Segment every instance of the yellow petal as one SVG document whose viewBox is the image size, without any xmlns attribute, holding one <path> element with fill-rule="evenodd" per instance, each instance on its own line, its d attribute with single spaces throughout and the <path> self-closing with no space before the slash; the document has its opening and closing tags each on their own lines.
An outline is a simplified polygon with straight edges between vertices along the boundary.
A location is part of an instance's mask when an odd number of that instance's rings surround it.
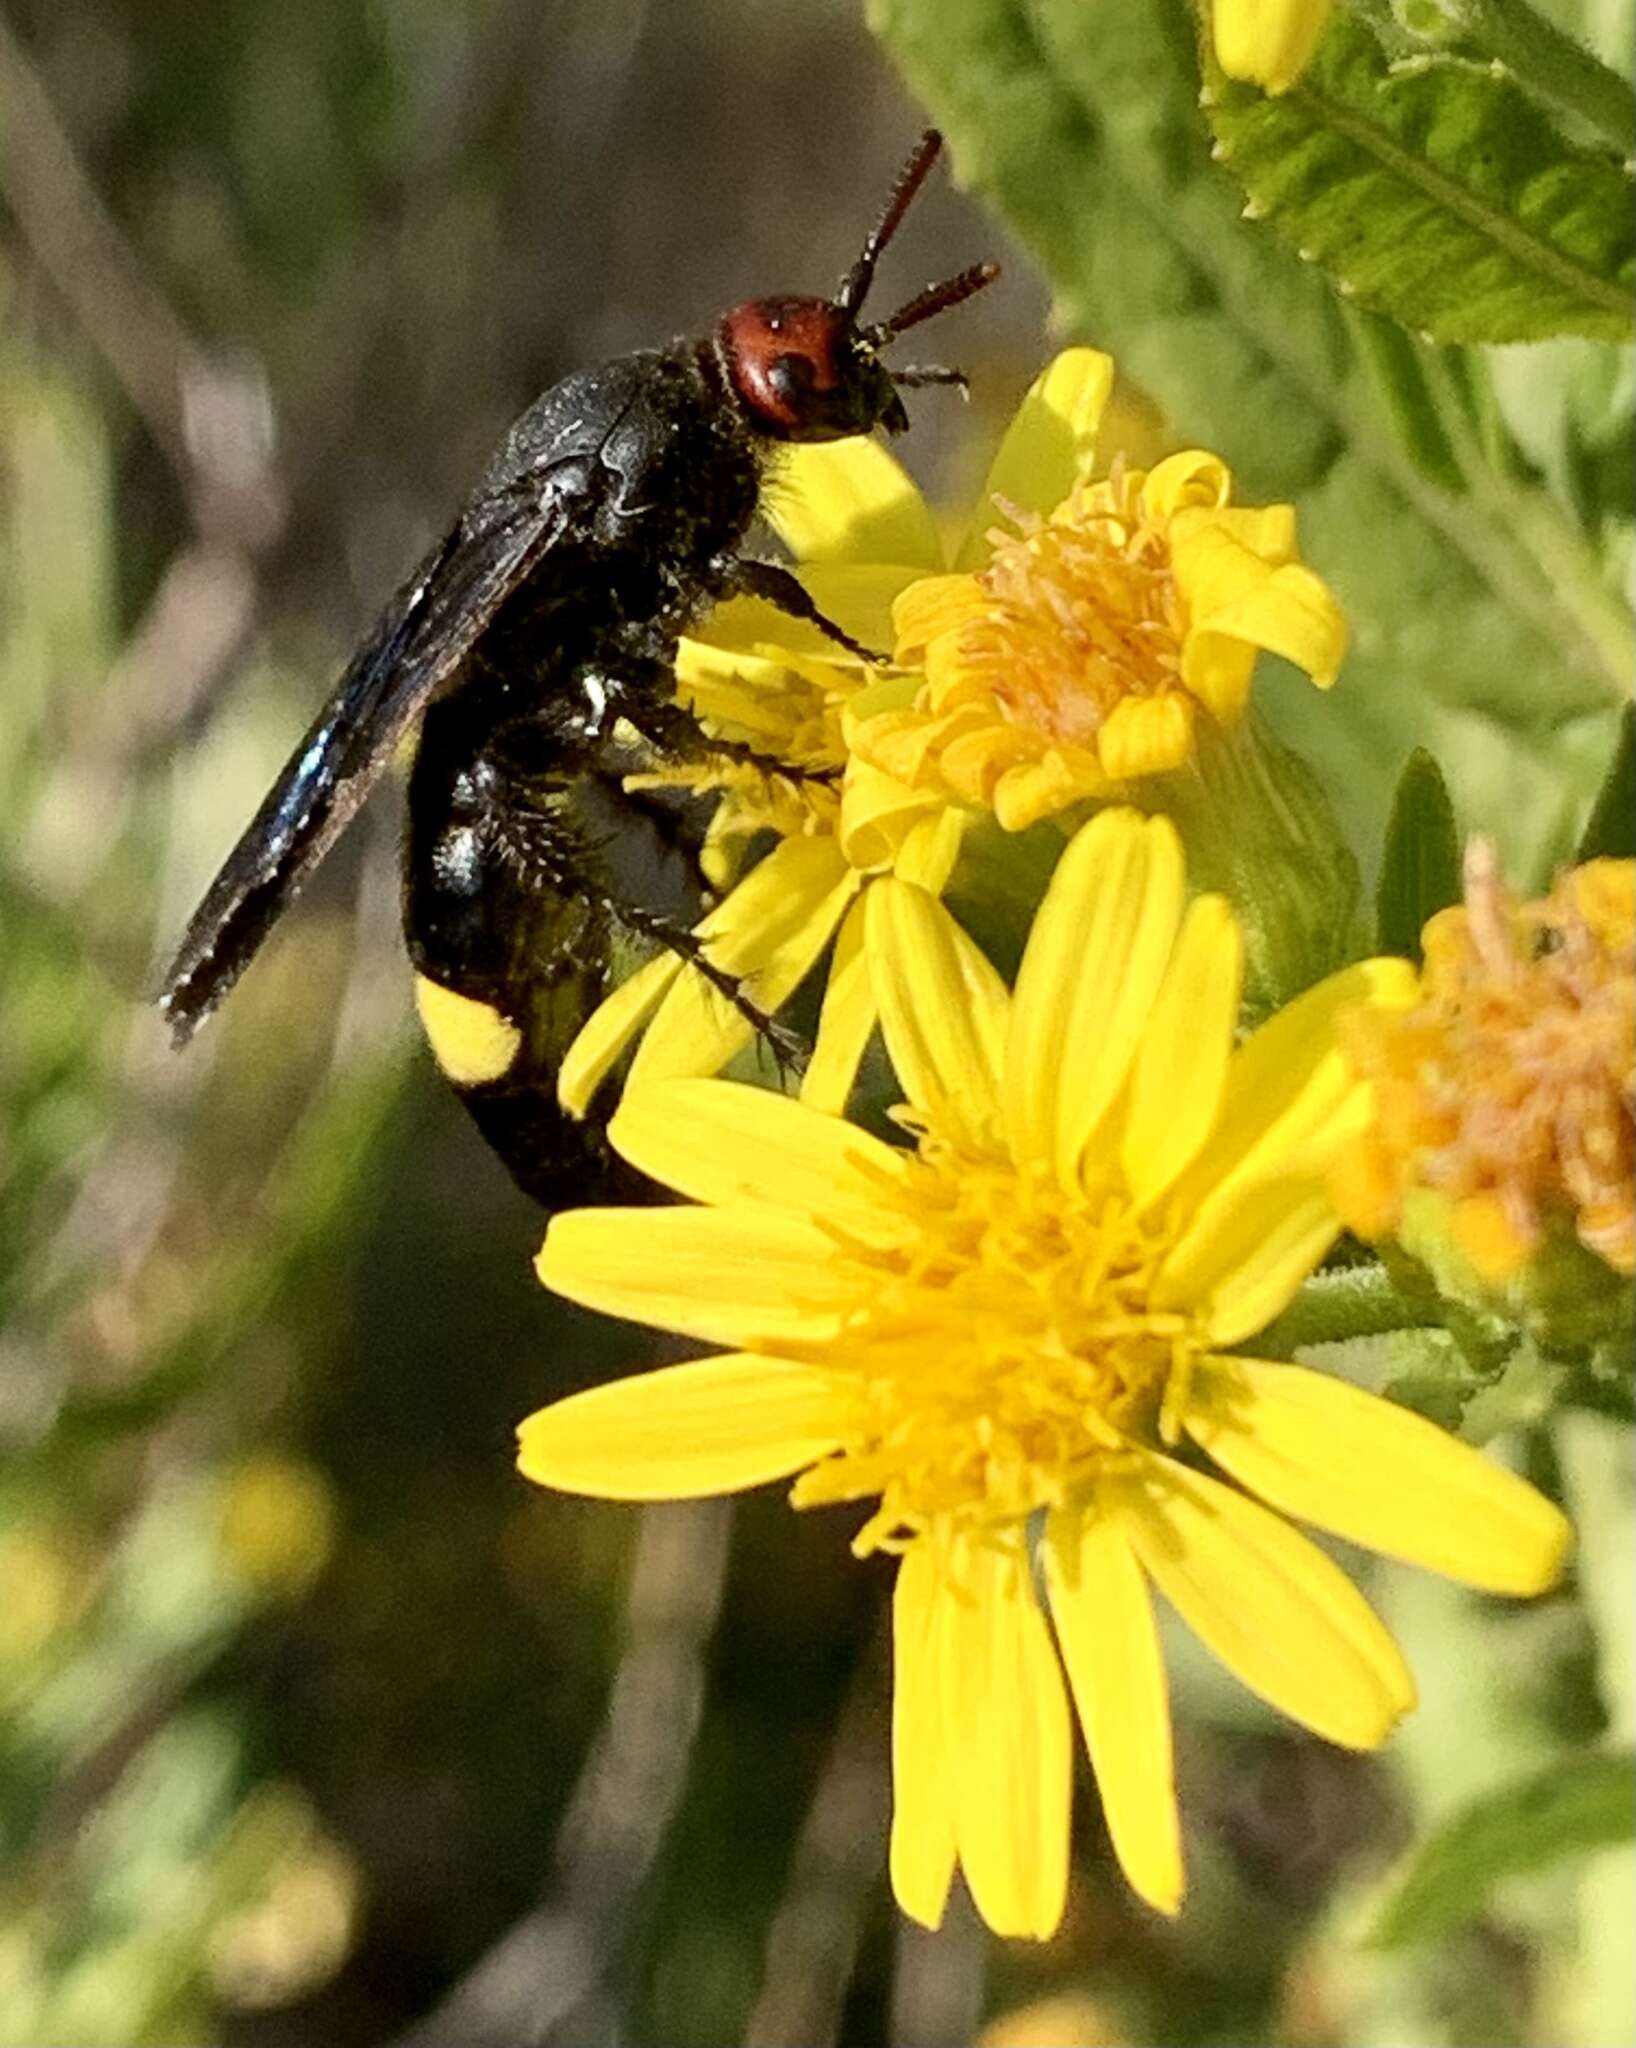
<svg viewBox="0 0 1636 2048">
<path fill-rule="evenodd" d="M 1280 1518 L 1222 1484 L 1162 1458 L 1144 1455 L 1134 1473 L 1100 1483 L 1097 1497 L 1115 1508 L 1146 1571 L 1208 1648 L 1251 1690 L 1313 1731 L 1343 1746 L 1364 1750 L 1378 1746 L 1416 1699 L 1413 1680 L 1394 1641 L 1343 1572 Z"/>
<path fill-rule="evenodd" d="M 942 806 L 916 821 L 905 836 L 893 862 L 893 871 L 898 879 L 940 896 L 952 875 L 960 855 L 969 815 L 956 807 Z"/>
<path fill-rule="evenodd" d="M 1214 529 L 1229 536 L 1262 563 L 1274 567 L 1298 559 L 1296 514 L 1293 505 L 1235 506 L 1224 504 L 1212 507 L 1183 507 L 1176 512 L 1168 528 L 1173 557 L 1186 551 L 1196 533 Z M 1195 580 L 1189 585 L 1200 606 L 1208 610 L 1238 594 L 1240 581 L 1218 590 L 1205 587 Z M 1200 572 L 1194 567 L 1189 576 L 1196 578 Z"/>
<path fill-rule="evenodd" d="M 1208 451 L 1193 449 L 1175 452 L 1161 460 L 1145 477 L 1140 494 L 1143 513 L 1150 522 L 1167 528 L 1178 515 L 1197 508 L 1213 509 L 1226 506 L 1231 493 L 1231 475 L 1222 458 Z"/>
<path fill-rule="evenodd" d="M 1183 1899 L 1184 1879 L 1175 1790 L 1168 1692 L 1151 1600 L 1125 1533 L 1098 1514 L 1060 1511 L 1051 1516 L 1044 1560 L 1052 1614 L 1115 1851 L 1132 1888 L 1159 1911 L 1174 1915 Z"/>
<path fill-rule="evenodd" d="M 1059 863 L 1033 925 L 1017 980 L 1005 1072 L 1006 1123 L 1013 1158 L 1051 1164 L 1065 1186 L 1076 1186 L 1086 1145 L 1124 1085 L 1161 982 L 1182 910 L 1183 864 L 1179 839 L 1170 821 L 1120 809 L 1102 812 L 1078 833 Z"/>
<path fill-rule="evenodd" d="M 1192 754 L 1195 724 L 1193 706 L 1184 693 L 1169 691 L 1153 699 L 1126 697 L 1115 705 L 1097 735 L 1097 753 L 1103 771 L 1110 781 L 1123 781 L 1171 771 L 1185 763 Z"/>
<path fill-rule="evenodd" d="M 808 1366 L 739 1353 L 670 1367 L 592 1387 L 528 1416 L 519 1428 L 518 1466 L 526 1478 L 562 1491 L 615 1500 L 671 1500 L 734 1492 L 794 1473 L 835 1449 L 848 1422 L 847 1391 L 831 1376 Z"/>
<path fill-rule="evenodd" d="M 1056 1932 L 1066 1902 L 1072 1759 L 1067 1706 L 1060 1668 L 1034 1594 L 1021 1544 L 983 1545 L 961 1542 L 952 1548 L 960 1586 L 941 1589 L 941 1687 L 947 1752 L 952 1769 L 959 1859 L 978 1910 L 991 1929 L 1004 1936 L 1044 1939 Z"/>
<path fill-rule="evenodd" d="M 764 506 L 768 522 L 799 562 L 896 563 L 936 571 L 943 567 L 942 547 L 931 511 L 906 471 L 878 440 L 865 436 L 832 442 L 795 444 L 783 449 L 768 480 Z"/>
<path fill-rule="evenodd" d="M 919 667 L 929 647 L 967 624 L 987 617 L 993 601 L 972 574 L 942 574 L 923 578 L 901 591 L 893 608 L 893 636 L 894 660 L 901 666 Z"/>
<path fill-rule="evenodd" d="M 584 1117 L 601 1083 L 672 986 L 682 969 L 681 959 L 667 951 L 640 966 L 599 1005 L 576 1036 L 562 1062 L 557 1083 L 559 1101 L 574 1115 Z"/>
<path fill-rule="evenodd" d="M 991 553 L 985 536 L 995 522 L 997 497 L 1027 511 L 1048 514 L 1092 470 L 1099 427 L 1113 386 L 1115 367 L 1112 357 L 1096 350 L 1078 346 L 1062 351 L 1031 385 L 1009 426 L 989 470 L 969 528 L 956 557 L 957 568 L 981 568 Z"/>
<path fill-rule="evenodd" d="M 828 943 L 859 884 L 832 837 L 782 840 L 698 927 L 714 964 L 744 979 L 749 999 L 770 1016 L 790 997 Z M 633 1060 L 627 1084 L 717 1072 L 752 1040 L 752 1026 L 742 1012 L 695 970 L 685 967 L 663 1000 Z"/>
<path fill-rule="evenodd" d="M 996 821 L 1008 832 L 1020 832 L 1085 800 L 1108 796 L 1112 786 L 1095 751 L 1075 746 L 1052 746 L 1039 758 L 1004 770 L 990 797 Z"/>
<path fill-rule="evenodd" d="M 768 1209 L 725 1210 L 679 1208 L 598 1208 L 563 1212 L 552 1219 L 535 1267 L 544 1285 L 587 1308 L 697 1338 L 755 1349 L 827 1343 L 838 1335 L 847 1310 L 857 1306 L 857 1279 L 839 1263 L 832 1237 L 809 1220 Z"/>
<path fill-rule="evenodd" d="M 955 1868 L 954 1794 L 943 1739 L 939 1637 L 940 1611 L 938 1565 L 932 1546 L 922 1543 L 908 1550 L 899 1569 L 893 1599 L 893 1688 L 892 1733 L 893 1810 L 890 1841 L 890 1870 L 893 1892 L 903 1912 L 933 1930 L 941 1924 Z"/>
<path fill-rule="evenodd" d="M 1265 574 L 1232 602 L 1204 615 L 1194 612 L 1182 655 L 1182 681 L 1207 703 L 1212 702 L 1205 686 L 1222 642 L 1274 652 L 1308 673 L 1319 688 L 1328 688 L 1335 682 L 1348 646 L 1347 620 L 1329 588 L 1305 565 L 1290 564 Z"/>
<path fill-rule="evenodd" d="M 782 753 L 790 742 L 794 704 L 799 700 L 803 715 L 812 715 L 818 695 L 780 654 L 731 650 L 700 638 L 686 637 L 678 644 L 676 663 L 677 695 L 697 714 L 770 752 Z M 731 624 L 738 611 L 737 602 L 712 614 L 711 628 L 724 620 Z"/>
<path fill-rule="evenodd" d="M 1250 699 L 1258 650 L 1245 641 L 1210 632 L 1190 631 L 1183 644 L 1182 677 L 1187 690 L 1202 703 L 1222 726 L 1230 726 L 1241 717 Z"/>
<path fill-rule="evenodd" d="M 876 1233 L 891 1219 L 882 1215 L 883 1199 L 907 1180 L 909 1155 L 836 1116 L 824 1114 L 767 1089 L 717 1079 L 680 1079 L 627 1088 L 608 1132 L 615 1149 L 643 1173 L 693 1200 L 722 1207 L 748 1205 L 845 1220 L 847 1227 Z"/>
<path fill-rule="evenodd" d="M 1207 1224 L 1190 1229 L 1181 1246 L 1166 1259 L 1155 1281 L 1153 1300 L 1155 1307 L 1187 1306 L 1202 1319 L 1213 1343 L 1235 1345 L 1266 1327 L 1287 1305 L 1339 1234 L 1340 1219 L 1327 1177 L 1289 1173 L 1285 1177 L 1242 1184 L 1225 1201 L 1209 1203 Z"/>
<path fill-rule="evenodd" d="M 972 1145 L 984 1150 L 993 1144 L 998 1122 L 999 1082 L 1009 1007 L 1008 992 L 992 965 L 934 897 L 911 884 L 888 877 L 871 884 L 866 901 L 866 945 L 887 1048 L 906 1099 L 914 1107 L 950 1117 Z"/>
<path fill-rule="evenodd" d="M 1160 1287 L 1167 1304 L 1192 1300 L 1190 1272 L 1196 1262 L 1220 1272 L 1220 1250 L 1212 1242 L 1249 1190 L 1261 1183 L 1321 1179 L 1367 1096 L 1336 1041 L 1336 1018 L 1352 1006 L 1371 1002 L 1387 1008 L 1410 1007 L 1417 999 L 1419 982 L 1406 961 L 1378 959 L 1342 971 L 1297 998 L 1256 1031 L 1231 1060 L 1218 1126 L 1178 1183 L 1173 1198 L 1179 1214 L 1192 1220 L 1162 1269 Z"/>
<path fill-rule="evenodd" d="M 891 865 L 912 831 L 926 819 L 942 816 L 949 808 L 944 798 L 934 791 L 910 788 L 898 778 L 854 754 L 849 763 L 842 795 L 838 841 L 844 859 L 863 874 Z"/>
<path fill-rule="evenodd" d="M 1201 1364 L 1185 1421 L 1190 1435 L 1228 1472 L 1275 1507 L 1356 1543 L 1494 1593 L 1534 1595 L 1557 1583 L 1572 1541 L 1572 1528 L 1558 1509 L 1526 1481 L 1418 1415 L 1340 1379 L 1292 1365 L 1223 1358 Z"/>
<path fill-rule="evenodd" d="M 1213 15 L 1216 58 L 1228 77 L 1261 85 L 1270 95 L 1282 94 L 1296 82 L 1314 51 L 1330 11 L 1331 0 L 1214 0 Z"/>
<path fill-rule="evenodd" d="M 1188 910 L 1136 1058 L 1121 1147 L 1124 1176 L 1138 1207 L 1146 1207 L 1165 1193 L 1195 1155 L 1217 1121 L 1225 1087 L 1241 990 L 1243 942 L 1237 919 L 1225 898 L 1211 895 L 1198 898 Z"/>
<path fill-rule="evenodd" d="M 810 1108 L 837 1116 L 843 1114 L 878 1016 L 864 943 L 864 906 L 861 898 L 854 898 L 839 929 L 827 979 L 813 1052 L 800 1086 L 800 1101 Z"/>
</svg>

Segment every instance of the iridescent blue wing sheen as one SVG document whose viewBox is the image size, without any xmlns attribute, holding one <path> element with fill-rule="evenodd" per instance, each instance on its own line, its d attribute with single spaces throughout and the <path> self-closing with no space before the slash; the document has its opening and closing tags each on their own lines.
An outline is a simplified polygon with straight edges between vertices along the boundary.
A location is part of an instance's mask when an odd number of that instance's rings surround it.
<svg viewBox="0 0 1636 2048">
<path fill-rule="evenodd" d="M 160 1002 L 178 1044 L 184 1043 L 231 989 L 291 899 L 347 826 L 415 717 L 459 669 L 507 596 L 531 575 L 570 521 L 583 513 L 584 465 L 572 462 L 484 494 L 403 585 L 351 662 L 202 900 L 166 976 Z"/>
</svg>

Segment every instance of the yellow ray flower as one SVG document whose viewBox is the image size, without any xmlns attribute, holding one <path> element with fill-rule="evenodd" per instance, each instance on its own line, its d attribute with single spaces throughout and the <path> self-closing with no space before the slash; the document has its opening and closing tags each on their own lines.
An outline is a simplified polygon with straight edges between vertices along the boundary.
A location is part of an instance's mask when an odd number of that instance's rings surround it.
<svg viewBox="0 0 1636 2048">
<path fill-rule="evenodd" d="M 905 1103 L 900 1146 L 770 1092 L 702 1078 L 629 1088 L 610 1133 L 635 1166 L 690 1199 L 678 1208 L 574 1211 L 553 1220 L 538 1262 L 545 1283 L 580 1303 L 726 1347 L 724 1354 L 589 1390 L 538 1412 L 521 1425 L 520 1468 L 540 1484 L 626 1500 L 720 1493 L 795 1474 L 794 1505 L 871 1502 L 853 1549 L 895 1554 L 892 1884 L 906 1912 L 936 1926 L 958 1867 L 997 1932 L 1043 1938 L 1059 1925 L 1067 1884 L 1073 1708 L 1095 1769 L 1115 1849 L 1135 1890 L 1168 1913 L 1184 1892 L 1166 1687 L 1151 1599 L 1155 1585 L 1241 1681 L 1331 1741 L 1372 1748 L 1414 1702 L 1414 1686 L 1392 1639 L 1344 1574 L 1286 1516 L 1497 1592 L 1533 1593 L 1554 1582 L 1570 1537 L 1562 1516 L 1526 1484 L 1417 1416 L 1312 1371 L 1229 1354 L 1285 1306 L 1337 1233 L 1326 1173 L 1368 1107 L 1333 1038 L 1336 1015 L 1361 1002 L 1400 1008 L 1415 996 L 1407 963 L 1371 960 L 1310 991 L 1235 1050 L 1241 936 L 1221 897 L 1185 902 L 1181 850 L 1171 823 L 1110 809 L 1079 832 L 1057 867 L 1011 991 L 930 891 L 888 877 L 866 896 L 865 956 Z M 1224 1476 L 1173 1455 L 1185 1438 Z"/>
<path fill-rule="evenodd" d="M 1464 904 L 1438 913 L 1424 928 L 1420 1000 L 1407 1011 L 1346 1019 L 1343 1040 L 1360 1073 L 1374 1082 L 1375 1119 L 1336 1166 L 1336 1197 L 1353 1227 L 1372 1237 L 1394 1233 L 1414 1190 L 1429 1190 L 1444 1204 L 1454 1241 L 1484 1280 L 1503 1284 L 1539 1252 L 1552 1217 L 1568 1221 L 1582 1243 L 1625 1276 L 1636 1266 L 1636 861 L 1602 859 L 1569 871 L 1546 899 L 1519 904 L 1501 882 L 1490 847 L 1478 841 L 1467 856 Z"/>
<path fill-rule="evenodd" d="M 894 609 L 897 662 L 925 673 L 910 702 L 867 715 L 868 699 L 852 711 L 848 734 L 855 752 L 913 789 L 937 789 L 969 805 L 992 810 L 1004 828 L 1015 830 L 1135 780 L 1177 769 L 1191 758 L 1200 707 L 1226 727 L 1245 711 L 1258 650 L 1281 653 L 1325 689 L 1334 682 L 1346 645 L 1345 621 L 1328 587 L 1297 559 L 1293 507 L 1233 507 L 1230 472 L 1213 454 L 1187 450 L 1143 473 L 1116 460 L 1107 479 L 1078 486 L 1047 515 L 1007 505 L 1015 532 L 992 531 L 990 560 L 976 572 L 926 579 L 903 592 Z"/>
<path fill-rule="evenodd" d="M 721 756 L 664 765 L 632 782 L 719 793 L 705 848 L 705 874 L 726 895 L 698 928 L 718 965 L 744 977 L 755 1001 L 770 1014 L 783 1004 L 832 942 L 834 953 L 815 1051 L 802 1096 L 819 1107 L 842 1108 L 876 1019 L 857 912 L 864 882 L 887 871 L 940 891 L 959 851 L 964 812 L 945 790 L 908 787 L 875 765 L 849 757 L 845 727 L 859 706 L 878 701 L 883 688 L 823 635 L 756 600 L 737 600 L 719 608 L 698 637 L 683 639 L 677 664 L 678 692 L 715 738 L 744 743 L 791 766 L 791 776 L 772 776 Z M 1113 375 L 1112 359 L 1091 349 L 1062 352 L 1031 386 L 1001 442 L 967 533 L 946 557 L 936 521 L 916 486 L 890 452 L 870 438 L 794 447 L 769 485 L 769 517 L 822 610 L 866 646 L 891 647 L 893 600 L 930 573 L 986 559 L 985 529 L 994 492 L 1026 507 L 1049 507 L 1085 475 Z M 558 1091 L 567 1108 L 582 1115 L 615 1061 L 640 1036 L 629 1082 L 717 1072 L 748 1045 L 752 1033 L 743 1015 L 693 971 L 664 956 L 647 964 L 611 995 L 582 1030 L 562 1067 Z M 734 887 L 746 845 L 770 830 L 781 843 Z"/>
</svg>

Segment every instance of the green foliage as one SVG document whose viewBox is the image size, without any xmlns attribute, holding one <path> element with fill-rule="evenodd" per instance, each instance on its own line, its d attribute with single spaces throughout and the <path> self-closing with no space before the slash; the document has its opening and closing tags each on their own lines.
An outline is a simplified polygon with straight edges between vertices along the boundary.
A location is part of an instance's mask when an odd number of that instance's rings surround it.
<svg viewBox="0 0 1636 2048">
<path fill-rule="evenodd" d="M 1380 950 L 1420 961 L 1422 927 L 1436 912 L 1461 900 L 1461 861 L 1458 828 L 1442 772 L 1434 756 L 1418 747 L 1407 761 L 1395 794 L 1387 827 L 1376 896 L 1377 942 Z"/>
<path fill-rule="evenodd" d="M 1436 341 L 1503 343 L 1572 334 L 1617 341 L 1632 333 L 1631 182 L 1615 158 L 1571 146 L 1509 76 L 1459 60 L 1425 56 L 1394 67 L 1366 28 L 1339 14 L 1328 28 L 1314 62 L 1291 92 L 1275 98 L 1209 70 L 1204 106 L 1224 159 L 1242 181 L 1256 216 L 1331 274 L 1344 293 Z"/>
<path fill-rule="evenodd" d="M 1415 1849 L 1405 1878 L 1380 1913 L 1372 1937 L 1381 1947 L 1399 1947 L 1440 1939 L 1484 1914 L 1504 1880 L 1530 1874 L 1601 1848 L 1629 1842 L 1636 1833 L 1636 1759 L 1627 1753 L 1562 1760 L 1541 1772 L 1485 1795 L 1454 1815 Z"/>
<path fill-rule="evenodd" d="M 1580 863 L 1601 857 L 1636 858 L 1636 710 L 1628 706 L 1621 717 L 1615 751 L 1605 779 L 1597 795 L 1575 854 Z"/>
</svg>

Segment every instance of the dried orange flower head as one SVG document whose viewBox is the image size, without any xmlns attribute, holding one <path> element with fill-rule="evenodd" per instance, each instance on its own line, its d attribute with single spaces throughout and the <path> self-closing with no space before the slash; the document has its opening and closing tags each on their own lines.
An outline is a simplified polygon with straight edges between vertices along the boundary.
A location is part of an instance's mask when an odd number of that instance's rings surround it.
<svg viewBox="0 0 1636 2048">
<path fill-rule="evenodd" d="M 1519 905 L 1501 880 L 1491 845 L 1479 839 L 1468 849 L 1463 904 L 1439 913 L 1425 926 L 1421 1003 L 1397 1014 L 1360 1013 L 1350 1020 L 1347 1048 L 1358 1070 L 1374 1082 L 1375 1124 L 1339 1171 L 1336 1198 L 1355 1228 L 1375 1237 L 1395 1229 L 1409 1188 L 1428 1187 L 1448 1199 L 1454 1240 L 1486 1280 L 1505 1280 L 1535 1254 L 1553 1217 L 1567 1219 L 1583 1243 L 1621 1274 L 1636 1271 L 1636 998 L 1636 862 L 1601 859 L 1565 872 L 1548 898 Z"/>
</svg>

